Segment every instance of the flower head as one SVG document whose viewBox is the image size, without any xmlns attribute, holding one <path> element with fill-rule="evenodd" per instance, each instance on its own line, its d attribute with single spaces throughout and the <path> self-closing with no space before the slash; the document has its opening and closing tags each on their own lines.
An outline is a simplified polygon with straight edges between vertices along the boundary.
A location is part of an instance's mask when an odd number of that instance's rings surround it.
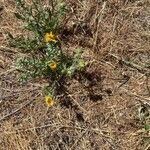
<svg viewBox="0 0 150 150">
<path fill-rule="evenodd" d="M 57 67 L 57 63 L 56 62 L 52 62 L 48 64 L 48 65 L 52 71 L 56 70 Z"/>
<path fill-rule="evenodd" d="M 48 107 L 50 107 L 54 105 L 54 98 L 53 100 L 52 96 L 45 96 L 45 101 Z"/>
<path fill-rule="evenodd" d="M 50 33 L 46 33 L 44 38 L 46 43 L 52 42 L 56 42 L 57 36 L 55 35 L 51 32 Z"/>
</svg>

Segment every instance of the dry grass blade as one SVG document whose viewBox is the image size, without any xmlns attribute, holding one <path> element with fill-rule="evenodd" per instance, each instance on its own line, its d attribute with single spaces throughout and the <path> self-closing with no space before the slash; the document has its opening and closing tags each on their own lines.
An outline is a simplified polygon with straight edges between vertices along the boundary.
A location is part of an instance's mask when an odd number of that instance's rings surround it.
<svg viewBox="0 0 150 150">
<path fill-rule="evenodd" d="M 128 61 L 122 58 L 120 58 L 114 54 L 108 54 L 114 57 L 118 60 L 121 61 L 126 65 L 130 67 L 138 70 L 139 72 L 144 74 L 148 76 L 150 75 L 150 70 L 148 69 L 146 69 L 149 68 L 149 66 L 147 66 L 147 68 L 146 68 L 143 66 L 143 67 L 130 61 Z"/>
<path fill-rule="evenodd" d="M 34 102 L 35 99 L 33 99 L 27 102 L 17 109 L 8 114 L 1 118 L 0 117 L 0 122 L 1 122 L 10 117 L 14 115 L 21 110 L 25 108 L 33 102 Z"/>
<path fill-rule="evenodd" d="M 1 73 L 0 72 L 0 76 L 5 75 L 6 75 L 13 72 L 17 70 L 17 68 L 13 68 L 9 69 Z"/>
<path fill-rule="evenodd" d="M 148 104 L 146 105 L 150 106 L 150 97 L 144 97 L 140 95 L 138 95 L 138 94 L 134 92 L 134 93 L 130 91 L 123 88 L 124 90 L 125 92 L 126 90 L 126 93 L 132 96 L 134 96 L 140 99 L 137 99 L 144 104 Z"/>
<path fill-rule="evenodd" d="M 15 37 L 27 37 L 33 33 L 22 30 L 23 23 L 15 18 L 14 12 L 18 12 L 15 1 L 7 0 L 2 0 L 0 3 L 0 117 L 0 150 L 81 150 L 150 150 L 149 138 L 150 136 L 149 130 L 145 126 L 150 124 L 150 115 L 149 111 L 150 105 L 150 52 L 149 54 L 150 46 L 150 2 L 147 0 L 106 0 L 64 0 L 67 6 L 67 13 L 58 33 L 58 40 L 61 44 L 64 53 L 74 54 L 74 49 L 79 48 L 83 49 L 83 59 L 88 62 L 87 69 L 79 74 L 77 73 L 71 78 L 63 78 L 61 86 L 56 92 L 57 94 L 54 106 L 47 109 L 46 105 L 42 99 L 44 99 L 42 91 L 45 86 L 50 86 L 51 82 L 49 76 L 45 79 L 38 78 L 26 85 L 20 85 L 17 80 L 19 75 L 14 63 L 17 57 L 26 58 L 29 53 L 22 54 L 20 49 L 8 48 L 8 43 L 6 33 L 10 33 Z M 51 9 L 54 11 L 55 2 L 60 0 L 50 0 L 52 7 L 47 4 L 48 0 L 45 0 L 41 6 L 45 9 Z M 37 55 L 44 55 L 42 47 Z M 24 0 L 30 5 L 32 0 Z M 65 3 L 60 3 L 61 6 Z"/>
<path fill-rule="evenodd" d="M 103 14 L 105 10 L 105 8 L 107 4 L 107 2 L 104 2 L 102 6 L 102 8 L 100 12 L 96 12 L 98 13 L 95 18 L 95 22 L 97 22 L 97 27 L 95 36 L 94 41 L 93 48 L 94 50 L 96 46 L 99 33 L 100 24 L 103 18 Z M 99 21 L 96 21 L 97 20 Z"/>
</svg>

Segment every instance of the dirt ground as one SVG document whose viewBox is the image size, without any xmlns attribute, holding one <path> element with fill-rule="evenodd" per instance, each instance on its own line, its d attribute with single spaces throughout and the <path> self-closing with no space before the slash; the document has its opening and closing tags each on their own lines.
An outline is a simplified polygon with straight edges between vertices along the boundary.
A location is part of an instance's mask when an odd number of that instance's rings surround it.
<svg viewBox="0 0 150 150">
<path fill-rule="evenodd" d="M 66 0 L 69 9 L 64 24 L 64 29 L 60 35 L 63 50 L 72 51 L 77 48 L 83 48 L 84 59 L 88 62 L 88 66 L 85 72 L 80 73 L 71 79 L 64 80 L 62 86 L 57 95 L 55 105 L 51 108 L 47 109 L 42 92 L 44 85 L 47 84 L 45 80 L 31 82 L 26 85 L 21 85 L 18 81 L 18 73 L 15 67 L 15 60 L 21 54 L 17 50 L 9 47 L 6 37 L 6 32 L 8 31 L 17 36 L 26 34 L 22 30 L 22 23 L 17 20 L 14 16 L 16 9 L 14 0 L 1 0 L 0 5 L 0 150 L 150 150 L 150 135 L 149 131 L 144 129 L 145 124 L 150 124 L 150 0 Z"/>
</svg>

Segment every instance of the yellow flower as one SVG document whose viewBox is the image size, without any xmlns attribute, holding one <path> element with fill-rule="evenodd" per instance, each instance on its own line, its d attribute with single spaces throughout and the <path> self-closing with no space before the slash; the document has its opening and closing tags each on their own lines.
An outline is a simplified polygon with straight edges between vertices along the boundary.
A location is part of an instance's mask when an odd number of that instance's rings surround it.
<svg viewBox="0 0 150 150">
<path fill-rule="evenodd" d="M 52 42 L 56 42 L 56 37 L 57 39 L 56 35 L 54 35 L 51 31 L 50 33 L 46 33 L 44 39 L 45 37 L 45 42 L 47 43 Z"/>
<path fill-rule="evenodd" d="M 48 107 L 50 107 L 54 105 L 54 101 L 52 97 L 53 96 L 45 96 L 45 101 Z"/>
<path fill-rule="evenodd" d="M 57 66 L 57 63 L 56 62 L 52 62 L 47 65 L 51 68 L 52 71 L 56 70 Z"/>
</svg>

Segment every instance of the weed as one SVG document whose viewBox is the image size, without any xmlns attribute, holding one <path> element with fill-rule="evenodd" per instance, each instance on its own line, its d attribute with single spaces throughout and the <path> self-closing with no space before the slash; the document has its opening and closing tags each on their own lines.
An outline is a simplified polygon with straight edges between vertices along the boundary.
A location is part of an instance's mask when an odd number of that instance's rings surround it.
<svg viewBox="0 0 150 150">
<path fill-rule="evenodd" d="M 61 23 L 67 9 L 64 3 L 56 0 L 49 0 L 49 4 L 42 8 L 42 0 L 33 0 L 33 3 L 29 5 L 26 1 L 22 0 L 15 0 L 17 4 L 18 10 L 14 15 L 23 22 L 25 31 L 31 32 L 32 36 L 24 37 L 15 37 L 8 32 L 10 46 L 16 48 L 21 49 L 23 53 L 26 53 L 25 57 L 17 58 L 17 68 L 21 74 L 20 80 L 23 84 L 35 78 L 45 78 L 50 79 L 49 83 L 51 88 L 47 88 L 46 95 L 54 95 L 54 90 L 56 89 L 57 83 L 63 76 L 67 76 L 71 77 L 77 72 L 83 70 L 86 66 L 86 62 L 82 59 L 82 50 L 76 50 L 74 56 L 70 56 L 62 51 L 60 47 L 60 42 L 58 36 L 62 27 Z M 49 98 L 46 98 L 46 102 L 48 106 L 52 105 L 48 103 Z"/>
</svg>

